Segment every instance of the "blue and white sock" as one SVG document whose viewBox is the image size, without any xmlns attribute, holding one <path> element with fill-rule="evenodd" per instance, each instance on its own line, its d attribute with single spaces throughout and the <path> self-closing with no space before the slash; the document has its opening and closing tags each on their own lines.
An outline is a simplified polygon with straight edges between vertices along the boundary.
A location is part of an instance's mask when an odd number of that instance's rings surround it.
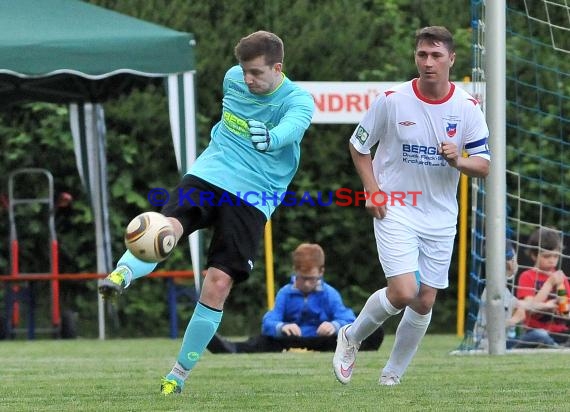
<svg viewBox="0 0 570 412">
<path fill-rule="evenodd" d="M 181 388 L 183 388 L 185 380 L 188 378 L 190 371 L 185 369 L 184 367 L 177 362 L 176 362 L 170 373 L 166 374 L 166 378 L 170 380 L 175 380 Z"/>
</svg>

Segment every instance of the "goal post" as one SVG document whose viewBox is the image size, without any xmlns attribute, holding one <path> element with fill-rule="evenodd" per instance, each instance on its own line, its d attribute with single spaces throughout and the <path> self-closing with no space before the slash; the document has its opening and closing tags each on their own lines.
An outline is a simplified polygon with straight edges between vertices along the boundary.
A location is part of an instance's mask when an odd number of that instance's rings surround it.
<svg viewBox="0 0 570 412">
<path fill-rule="evenodd" d="M 534 263 L 527 255 L 531 248 L 527 241 L 531 233 L 539 228 L 553 228 L 559 232 L 565 247 L 560 255 L 559 266 L 568 277 L 570 269 L 570 161 L 570 13 L 570 0 L 472 0 L 473 58 L 472 79 L 476 96 L 482 104 L 490 129 L 491 171 L 487 180 L 471 179 L 471 212 L 470 216 L 471 236 L 467 312 L 464 337 L 458 352 L 477 350 L 478 337 L 475 332 L 481 318 L 481 297 L 484 288 L 487 296 L 484 308 L 486 316 L 486 353 L 495 354 L 506 353 L 505 340 L 513 341 L 513 336 L 506 337 L 505 320 L 507 310 L 504 297 L 507 293 L 517 296 L 517 276 L 512 280 L 505 280 L 505 239 L 512 241 L 518 256 L 519 272 L 531 268 Z M 517 343 L 521 333 L 530 329 L 522 324 L 514 339 Z M 544 312 L 544 316 L 558 316 L 551 312 Z"/>
<path fill-rule="evenodd" d="M 491 152 L 492 164 L 489 175 L 486 181 L 487 193 L 485 204 L 487 213 L 485 226 L 486 244 L 487 302 L 486 306 L 487 316 L 487 330 L 490 354 L 503 354 L 505 350 L 506 339 L 505 334 L 505 313 L 503 300 L 505 284 L 505 259 L 506 197 L 506 94 L 505 77 L 506 73 L 505 12 L 506 5 L 504 0 L 494 0 L 487 3 L 485 17 L 485 56 L 484 63 L 486 91 L 486 117 L 489 128 L 489 143 Z"/>
</svg>

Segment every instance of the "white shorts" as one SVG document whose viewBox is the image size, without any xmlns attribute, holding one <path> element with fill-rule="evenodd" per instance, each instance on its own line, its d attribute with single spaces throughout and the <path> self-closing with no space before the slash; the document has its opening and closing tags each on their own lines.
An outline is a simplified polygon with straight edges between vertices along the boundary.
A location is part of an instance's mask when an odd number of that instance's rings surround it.
<svg viewBox="0 0 570 412">
<path fill-rule="evenodd" d="M 441 236 L 435 235 L 428 238 L 416 232 L 410 227 L 388 218 L 374 220 L 374 229 L 379 259 L 385 274 L 387 278 L 398 275 L 419 271 L 419 278 L 421 283 L 439 289 L 445 289 L 449 286 L 448 275 L 454 244 L 454 236 Z"/>
</svg>

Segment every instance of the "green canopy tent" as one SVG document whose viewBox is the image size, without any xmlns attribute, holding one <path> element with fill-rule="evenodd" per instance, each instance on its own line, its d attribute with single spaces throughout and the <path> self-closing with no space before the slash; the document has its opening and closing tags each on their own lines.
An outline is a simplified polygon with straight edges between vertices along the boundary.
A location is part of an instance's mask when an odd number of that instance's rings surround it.
<svg viewBox="0 0 570 412">
<path fill-rule="evenodd" d="M 71 129 L 74 141 L 77 165 L 83 183 L 89 195 L 94 215 L 98 273 L 107 273 L 113 268 L 108 217 L 108 195 L 105 146 L 105 126 L 103 102 L 126 93 L 132 88 L 159 81 L 165 82 L 169 100 L 169 112 L 172 135 L 178 169 L 184 173 L 196 157 L 195 91 L 194 82 L 195 68 L 194 39 L 192 34 L 180 32 L 114 12 L 79 0 L 1 0 L 0 7 L 0 107 L 26 101 L 42 101 L 69 104 Z M 194 234 L 190 239 L 190 250 L 194 272 L 199 273 L 198 235 Z M 99 338 L 105 338 L 104 304 L 99 297 Z"/>
</svg>

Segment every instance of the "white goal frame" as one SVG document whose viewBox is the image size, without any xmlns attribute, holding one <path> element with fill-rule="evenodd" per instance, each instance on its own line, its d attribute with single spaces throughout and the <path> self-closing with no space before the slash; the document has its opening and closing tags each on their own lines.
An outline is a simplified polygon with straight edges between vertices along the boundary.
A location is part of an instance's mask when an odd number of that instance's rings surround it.
<svg viewBox="0 0 570 412">
<path fill-rule="evenodd" d="M 491 154 L 491 163 L 490 172 L 485 185 L 487 194 L 485 198 L 486 217 L 485 221 L 487 292 L 486 314 L 487 318 L 487 329 L 489 344 L 489 354 L 494 355 L 506 354 L 505 315 L 503 300 L 505 284 L 506 203 L 506 4 L 504 0 L 493 0 L 487 2 L 485 10 L 485 51 L 486 95 L 485 99 L 486 117 L 489 128 L 489 143 Z"/>
</svg>

